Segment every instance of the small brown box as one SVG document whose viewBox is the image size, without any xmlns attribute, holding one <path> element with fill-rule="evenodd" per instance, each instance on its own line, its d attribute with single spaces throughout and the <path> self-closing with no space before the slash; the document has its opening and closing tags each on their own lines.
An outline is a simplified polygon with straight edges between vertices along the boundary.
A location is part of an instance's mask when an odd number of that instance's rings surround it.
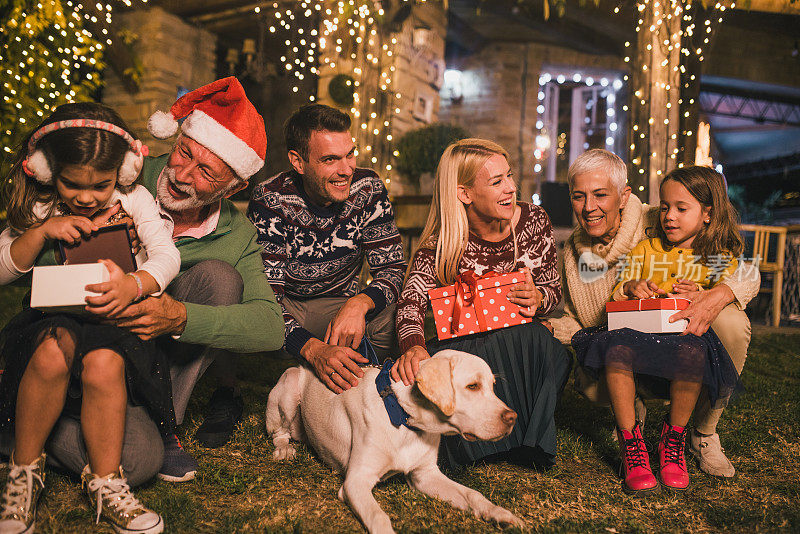
<svg viewBox="0 0 800 534">
<path fill-rule="evenodd" d="M 137 265 L 132 250 L 127 224 L 117 224 L 101 227 L 88 237 L 84 236 L 77 245 L 68 245 L 59 240 L 58 244 L 63 264 L 68 265 L 95 263 L 100 259 L 107 259 L 113 261 L 126 273 L 136 271 Z"/>
</svg>

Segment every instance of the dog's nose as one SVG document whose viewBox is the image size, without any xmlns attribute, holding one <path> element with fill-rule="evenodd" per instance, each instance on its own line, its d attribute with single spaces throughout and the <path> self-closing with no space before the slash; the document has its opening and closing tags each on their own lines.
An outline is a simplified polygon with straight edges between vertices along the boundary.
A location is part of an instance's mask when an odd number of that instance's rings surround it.
<svg viewBox="0 0 800 534">
<path fill-rule="evenodd" d="M 517 414 L 514 410 L 507 409 L 501 414 L 501 418 L 503 422 L 509 426 L 513 426 L 517 418 Z"/>
</svg>

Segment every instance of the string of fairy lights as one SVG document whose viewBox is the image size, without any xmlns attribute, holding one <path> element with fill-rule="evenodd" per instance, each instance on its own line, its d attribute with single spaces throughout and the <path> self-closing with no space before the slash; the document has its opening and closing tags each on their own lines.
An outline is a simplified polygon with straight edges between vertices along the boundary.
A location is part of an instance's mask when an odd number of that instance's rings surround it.
<svg viewBox="0 0 800 534">
<path fill-rule="evenodd" d="M 300 10 L 297 9 L 297 2 L 293 2 L 285 8 L 277 2 L 272 3 L 273 12 L 268 28 L 270 34 L 274 34 L 282 29 L 287 34 L 284 43 L 287 49 L 280 59 L 286 71 L 292 75 L 293 79 L 291 84 L 293 93 L 299 92 L 301 83 L 307 76 L 319 74 L 316 65 L 317 61 L 319 32 L 316 27 L 309 27 L 323 9 L 324 0 L 304 0 L 299 3 Z M 261 8 L 256 6 L 255 13 L 261 13 Z M 315 100 L 312 94 L 311 101 Z"/>
<path fill-rule="evenodd" d="M 356 139 L 363 158 L 372 165 L 381 163 L 387 171 L 391 170 L 390 152 L 392 116 L 400 111 L 398 107 L 390 105 L 403 96 L 394 90 L 393 78 L 396 68 L 394 64 L 394 47 L 397 43 L 396 35 L 387 36 L 383 31 L 379 31 L 379 25 L 385 14 L 384 9 L 369 2 L 361 2 L 338 0 L 325 9 L 321 24 L 322 32 L 319 42 L 321 52 L 320 77 L 324 81 L 340 73 L 348 73 L 353 79 L 353 102 L 349 110 L 356 126 Z"/>
<path fill-rule="evenodd" d="M 649 166 L 647 161 L 663 156 L 663 163 L 656 171 L 657 176 L 670 166 L 682 166 L 684 162 L 678 161 L 685 139 L 695 134 L 690 125 L 690 108 L 696 104 L 692 95 L 699 81 L 699 70 L 688 69 L 687 65 L 693 60 L 702 62 L 715 30 L 722 21 L 724 12 L 735 7 L 735 2 L 718 1 L 706 8 L 699 1 L 665 0 L 640 0 L 637 4 L 637 21 L 636 32 L 639 45 L 647 43 L 637 57 L 633 57 L 636 52 L 631 42 L 625 42 L 625 63 L 632 63 L 633 74 L 631 126 L 630 161 L 636 174 L 645 175 Z M 652 127 L 665 128 L 672 148 L 662 155 L 658 151 L 667 147 L 649 147 Z M 655 101 L 652 91 L 666 91 L 666 115 L 663 119 L 663 125 L 656 125 L 652 107 Z M 670 112 L 676 97 L 680 115 L 676 125 L 670 119 Z M 654 81 L 654 70 L 661 68 L 659 74 L 667 74 L 659 81 Z M 657 51 L 660 62 L 653 61 Z M 639 185 L 639 190 L 644 191 L 644 185 Z M 627 104 L 622 110 L 628 111 Z"/>
<path fill-rule="evenodd" d="M 549 68 L 539 74 L 539 84 L 536 129 L 538 133 L 535 138 L 533 171 L 537 174 L 546 171 L 550 179 L 555 179 L 555 162 L 558 157 L 568 157 L 566 148 L 567 142 L 566 131 L 559 132 L 557 94 L 551 87 L 578 90 L 586 88 L 595 90 L 584 106 L 582 112 L 582 127 L 586 136 L 593 135 L 595 128 L 604 138 L 604 148 L 614 152 L 617 139 L 623 134 L 620 125 L 618 97 L 624 85 L 622 80 L 618 75 L 598 74 L 584 71 Z M 590 148 L 587 140 L 578 150 L 582 151 Z"/>
<path fill-rule="evenodd" d="M 6 20 L 0 26 L 0 70 L 3 80 L 3 99 L 0 105 L 4 121 L 1 135 L 4 154 L 11 153 L 16 142 L 33 123 L 60 104 L 91 96 L 91 91 L 99 87 L 104 51 L 112 42 L 108 28 L 112 21 L 114 5 L 105 1 L 88 4 L 70 0 L 48 0 L 34 3 L 21 3 L 11 9 Z M 133 7 L 133 0 L 121 0 L 126 7 Z M 148 0 L 140 0 L 144 5 Z"/>
<path fill-rule="evenodd" d="M 315 76 L 320 80 L 320 87 L 338 74 L 346 74 L 353 79 L 346 82 L 352 85 L 352 102 L 349 111 L 354 120 L 355 135 L 361 158 L 370 165 L 379 165 L 388 172 L 392 170 L 391 159 L 398 154 L 391 146 L 393 140 L 392 119 L 401 112 L 403 97 L 395 82 L 398 35 L 381 28 L 387 14 L 380 3 L 369 0 L 301 0 L 288 3 L 274 2 L 266 16 L 268 33 L 284 36 L 285 53 L 280 57 L 282 69 L 291 74 L 291 92 L 300 93 L 303 81 Z M 402 0 L 403 4 L 423 3 L 427 0 Z M 308 98 L 311 103 L 319 98 L 312 89 Z M 263 13 L 265 8 L 255 7 L 255 13 Z"/>
</svg>

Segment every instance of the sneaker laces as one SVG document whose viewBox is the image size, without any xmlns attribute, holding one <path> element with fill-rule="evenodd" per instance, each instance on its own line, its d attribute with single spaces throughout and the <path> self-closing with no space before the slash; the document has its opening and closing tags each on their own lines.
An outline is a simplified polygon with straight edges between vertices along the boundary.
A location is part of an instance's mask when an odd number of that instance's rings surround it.
<svg viewBox="0 0 800 534">
<path fill-rule="evenodd" d="M 97 498 L 97 508 L 96 523 L 99 523 L 102 511 L 103 499 L 108 499 L 110 505 L 119 512 L 126 513 L 132 512 L 143 507 L 139 500 L 132 493 L 126 479 L 120 478 L 114 478 L 110 479 L 102 477 L 96 477 L 88 482 L 87 486 L 90 491 L 96 492 Z"/>
<path fill-rule="evenodd" d="M 34 463 L 29 465 L 12 465 L 8 475 L 7 482 L 2 497 L 4 505 L 0 517 L 4 517 L 15 514 L 19 515 L 23 515 L 20 510 L 26 510 L 25 517 L 30 512 L 33 495 L 33 486 L 36 482 L 43 488 L 44 482 L 40 474 L 36 472 L 38 465 Z"/>
<path fill-rule="evenodd" d="M 664 445 L 663 450 L 665 463 L 675 463 L 682 466 L 684 457 L 683 453 L 685 446 L 685 432 L 678 432 L 669 427 L 664 438 Z"/>
<path fill-rule="evenodd" d="M 184 450 L 182 445 L 179 439 L 175 433 L 167 437 L 164 443 L 166 448 L 176 448 L 182 450 Z"/>
</svg>

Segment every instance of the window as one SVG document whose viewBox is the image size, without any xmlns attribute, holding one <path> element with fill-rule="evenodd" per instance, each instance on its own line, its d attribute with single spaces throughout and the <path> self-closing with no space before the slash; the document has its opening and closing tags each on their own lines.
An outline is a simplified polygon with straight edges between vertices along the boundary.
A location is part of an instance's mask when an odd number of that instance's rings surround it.
<svg viewBox="0 0 800 534">
<path fill-rule="evenodd" d="M 617 154 L 626 159 L 624 117 L 622 111 L 622 96 L 623 83 L 615 73 L 609 73 L 604 76 L 584 76 L 578 73 L 552 75 L 544 72 L 539 79 L 540 84 L 537 127 L 538 132 L 534 156 L 536 161 L 534 170 L 539 176 L 539 181 L 565 182 L 569 165 L 584 151 L 593 148 L 603 148 Z"/>
</svg>

